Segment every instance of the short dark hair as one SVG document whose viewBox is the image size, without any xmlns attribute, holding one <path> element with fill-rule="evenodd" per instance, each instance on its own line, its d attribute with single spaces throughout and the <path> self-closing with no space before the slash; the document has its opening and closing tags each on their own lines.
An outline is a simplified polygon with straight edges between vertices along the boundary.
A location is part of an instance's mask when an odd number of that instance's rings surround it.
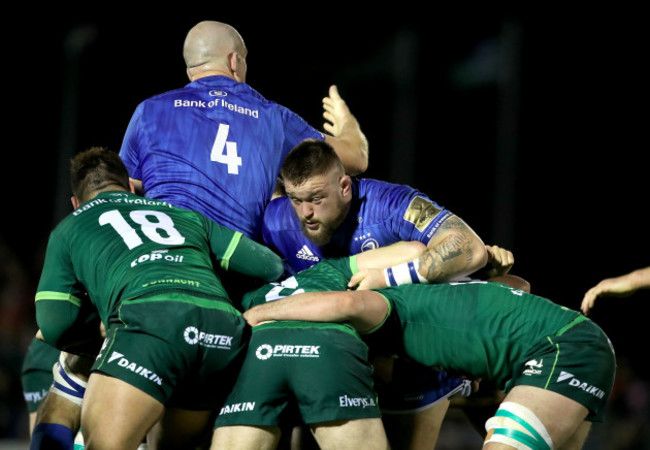
<svg viewBox="0 0 650 450">
<path fill-rule="evenodd" d="M 311 177 L 325 174 L 335 167 L 339 167 L 344 172 L 345 170 L 343 164 L 331 145 L 324 141 L 315 139 L 307 139 L 295 146 L 286 156 L 280 171 L 281 178 L 293 184 L 301 184 Z"/>
<path fill-rule="evenodd" d="M 92 192 L 99 190 L 111 185 L 117 185 L 129 190 L 129 174 L 124 164 L 117 153 L 106 148 L 102 147 L 92 147 L 89 149 L 81 152 L 71 159 L 70 166 L 70 176 L 72 193 L 82 202 L 87 201 Z"/>
</svg>

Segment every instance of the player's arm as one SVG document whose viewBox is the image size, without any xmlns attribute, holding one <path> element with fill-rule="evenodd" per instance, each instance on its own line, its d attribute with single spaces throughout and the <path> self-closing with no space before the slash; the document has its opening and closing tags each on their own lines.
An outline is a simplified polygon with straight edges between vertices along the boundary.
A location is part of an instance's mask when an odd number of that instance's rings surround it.
<svg viewBox="0 0 650 450">
<path fill-rule="evenodd" d="M 358 271 L 352 276 L 348 285 L 349 288 L 364 289 L 370 289 L 386 287 L 388 285 L 386 281 L 386 269 L 393 267 L 402 266 L 407 267 L 409 263 L 417 259 L 427 251 L 427 247 L 420 241 L 402 241 L 383 247 L 379 247 L 356 255 L 356 264 Z"/>
<path fill-rule="evenodd" d="M 99 325 L 97 316 L 91 316 L 82 311 L 81 304 L 81 298 L 71 295 L 61 293 L 45 291 L 39 291 L 36 295 L 36 301 L 35 306 L 37 323 L 43 340 L 49 344 L 64 351 L 73 351 L 83 349 L 90 343 L 94 346 L 100 338 L 99 333 Z"/>
<path fill-rule="evenodd" d="M 140 154 L 139 152 L 142 126 L 141 124 L 144 106 L 142 102 L 137 107 L 130 120 L 120 148 L 119 155 L 129 172 L 131 182 L 135 188 L 135 193 L 139 195 L 144 195 L 143 185 L 141 180 L 142 176 L 140 169 Z"/>
<path fill-rule="evenodd" d="M 621 297 L 630 295 L 640 289 L 646 289 L 650 288 L 650 267 L 645 267 L 631 272 L 622 276 L 605 279 L 601 281 L 596 285 L 587 291 L 583 299 L 581 306 L 583 313 L 588 314 L 593 307 L 597 298 L 603 296 L 616 296 Z"/>
<path fill-rule="evenodd" d="M 211 248 L 220 263 L 222 270 L 233 270 L 241 274 L 262 279 L 266 281 L 275 281 L 282 275 L 283 265 L 280 257 L 267 247 L 252 240 L 241 233 L 222 226 L 206 219 L 211 226 L 210 237 Z"/>
<path fill-rule="evenodd" d="M 488 255 L 485 245 L 478 235 L 461 219 L 457 215 L 452 215 L 441 225 L 439 230 L 434 234 L 428 244 L 426 253 L 419 258 L 419 273 L 430 283 L 437 283 L 446 282 L 464 277 L 486 266 Z"/>
<path fill-rule="evenodd" d="M 357 286 L 357 289 L 375 289 L 403 284 L 418 283 L 442 283 L 465 277 L 485 266 L 488 259 L 488 252 L 482 241 L 474 231 L 463 221 L 458 216 L 452 215 L 442 223 L 427 245 L 418 255 L 409 260 L 381 269 L 374 267 L 359 271 L 350 281 L 350 287 Z"/>
<path fill-rule="evenodd" d="M 368 166 L 369 154 L 369 148 L 367 139 L 363 132 L 357 120 L 348 107 L 346 103 L 340 96 L 337 87 L 333 85 L 329 90 L 329 95 L 323 99 L 323 107 L 324 111 L 323 116 L 326 121 L 322 127 L 331 135 L 325 135 L 326 140 L 333 148 L 343 163 L 347 173 L 351 175 L 356 175 L 366 171 Z"/>
<path fill-rule="evenodd" d="M 133 190 L 132 192 L 138 195 L 143 196 L 144 194 L 143 185 L 141 180 L 138 180 L 133 178 L 129 178 L 130 181 L 133 186 Z"/>
<path fill-rule="evenodd" d="M 61 350 L 79 355 L 96 354 L 102 339 L 100 335 L 100 319 L 96 308 L 87 296 L 86 289 L 77 278 L 69 252 L 69 247 L 65 233 L 60 233 L 58 227 L 52 233 L 48 242 L 41 274 L 35 296 L 35 304 L 36 320 L 44 341 Z"/>
<path fill-rule="evenodd" d="M 367 332 L 375 328 L 383 322 L 389 312 L 389 306 L 385 298 L 374 291 L 315 292 L 308 292 L 289 296 L 278 300 L 253 307 L 243 314 L 249 325 L 254 326 L 262 322 L 274 320 L 300 320 L 316 322 L 348 322 L 360 332 Z"/>
<path fill-rule="evenodd" d="M 356 255 L 357 267 L 360 271 L 368 269 L 381 269 L 406 262 L 411 261 L 426 252 L 426 246 L 422 243 L 418 241 L 400 241 L 387 246 L 377 248 L 360 253 Z"/>
</svg>

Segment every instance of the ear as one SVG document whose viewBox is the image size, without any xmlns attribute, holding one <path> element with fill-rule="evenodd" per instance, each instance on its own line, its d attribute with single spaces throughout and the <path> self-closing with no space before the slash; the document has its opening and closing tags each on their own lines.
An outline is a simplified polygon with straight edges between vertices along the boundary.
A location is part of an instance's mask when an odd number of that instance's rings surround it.
<svg viewBox="0 0 650 450">
<path fill-rule="evenodd" d="M 340 188 L 342 197 L 346 198 L 352 195 L 352 185 L 351 178 L 349 175 L 345 175 L 340 178 L 339 183 Z"/>
<path fill-rule="evenodd" d="M 230 71 L 234 74 L 238 73 L 237 72 L 238 64 L 238 54 L 237 52 L 233 52 L 228 55 L 228 67 Z"/>
<path fill-rule="evenodd" d="M 129 184 L 129 191 L 133 194 L 137 193 L 136 192 L 136 188 L 133 182 L 130 179 Z"/>
<path fill-rule="evenodd" d="M 72 204 L 74 210 L 75 209 L 76 210 L 80 205 L 81 204 L 77 197 L 73 195 L 70 199 Z"/>
</svg>

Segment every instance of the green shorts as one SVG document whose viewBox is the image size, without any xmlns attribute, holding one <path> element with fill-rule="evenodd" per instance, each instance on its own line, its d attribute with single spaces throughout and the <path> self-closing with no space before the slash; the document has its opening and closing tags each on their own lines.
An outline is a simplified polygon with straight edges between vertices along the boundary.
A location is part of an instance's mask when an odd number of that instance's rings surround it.
<svg viewBox="0 0 650 450">
<path fill-rule="evenodd" d="M 219 409 L 234 383 L 245 350 L 249 330 L 242 316 L 228 302 L 188 296 L 183 294 L 165 294 L 164 296 L 126 301 L 120 306 L 119 317 L 112 318 L 106 339 L 92 370 L 117 378 L 147 393 L 165 405 L 192 410 L 206 410 Z"/>
<path fill-rule="evenodd" d="M 28 349 L 22 365 L 21 381 L 25 400 L 29 413 L 36 412 L 39 405 L 45 395 L 49 390 L 53 381 L 53 366 L 59 360 L 60 350 L 44 342 L 34 338 Z"/>
<path fill-rule="evenodd" d="M 372 368 L 367 359 L 367 348 L 353 329 L 341 324 L 293 322 L 275 322 L 254 327 L 247 354 L 235 386 L 216 420 L 215 427 L 234 425 L 263 426 L 282 426 L 283 414 L 292 409 L 295 400 L 303 422 L 309 424 L 331 421 L 381 417 L 372 380 Z"/>
<path fill-rule="evenodd" d="M 544 342 L 533 347 L 519 363 L 512 379 L 507 383 L 506 389 L 508 390 L 517 385 L 530 385 L 556 392 L 585 406 L 589 411 L 587 419 L 594 422 L 602 422 L 606 403 L 613 386 L 616 364 L 614 351 L 610 341 L 600 327 L 582 315 L 553 336 L 548 336 Z"/>
</svg>

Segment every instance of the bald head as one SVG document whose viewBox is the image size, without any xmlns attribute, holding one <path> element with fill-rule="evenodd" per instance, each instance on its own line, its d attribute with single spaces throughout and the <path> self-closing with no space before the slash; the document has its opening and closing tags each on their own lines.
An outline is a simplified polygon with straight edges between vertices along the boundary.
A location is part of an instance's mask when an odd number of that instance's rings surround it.
<svg viewBox="0 0 650 450">
<path fill-rule="evenodd" d="M 193 80 L 210 75 L 224 75 L 241 82 L 245 82 L 246 70 L 246 60 L 247 50 L 242 38 L 235 28 L 227 24 L 214 21 L 204 21 L 199 23 L 188 32 L 184 44 L 183 53 L 189 78 Z"/>
</svg>

